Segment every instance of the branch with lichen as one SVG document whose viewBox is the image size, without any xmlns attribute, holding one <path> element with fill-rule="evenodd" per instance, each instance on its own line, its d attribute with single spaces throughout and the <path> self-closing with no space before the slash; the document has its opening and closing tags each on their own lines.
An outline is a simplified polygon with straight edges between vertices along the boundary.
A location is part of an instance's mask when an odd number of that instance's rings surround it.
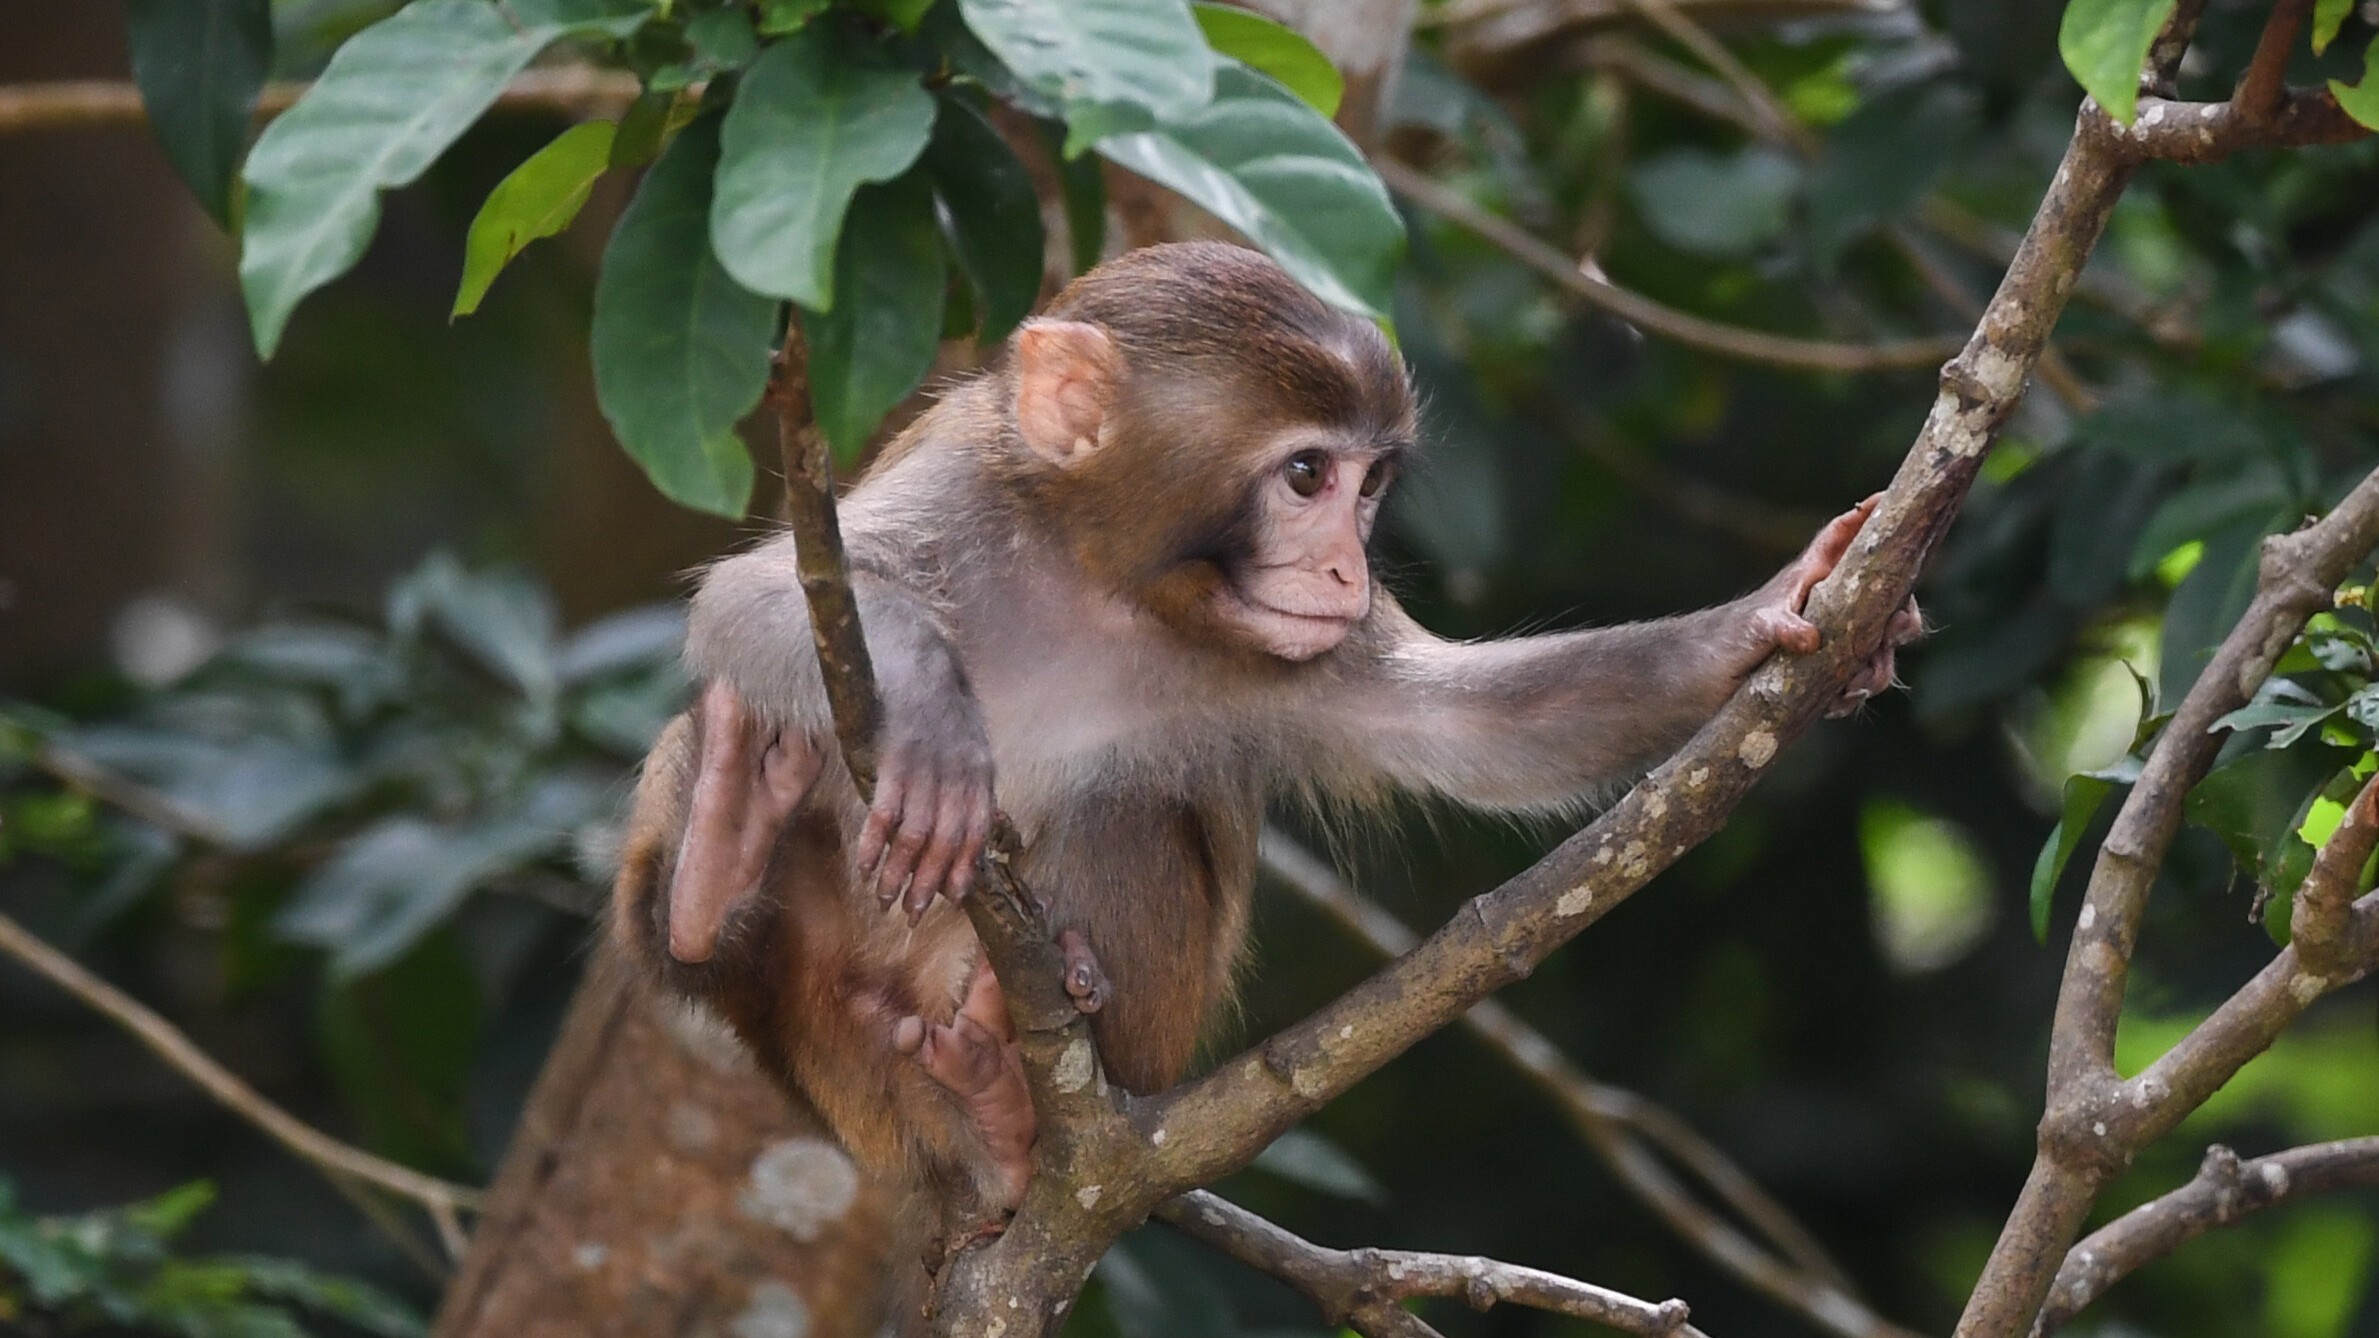
<svg viewBox="0 0 2379 1338">
<path fill-rule="evenodd" d="M 1437 1331 L 1405 1307 L 1404 1302 L 1422 1298 L 1458 1298 L 1481 1312 L 1500 1304 L 1517 1305 L 1584 1320 L 1643 1338 L 1706 1338 L 1689 1321 L 1687 1304 L 1674 1298 L 1655 1303 L 1544 1271 L 1471 1256 L 1377 1249 L 1337 1250 L 1312 1243 L 1211 1193 L 1198 1190 L 1162 1204 L 1154 1215 L 1176 1229 L 1290 1285 L 1312 1300 L 1330 1324 L 1350 1327 L 1366 1338 L 1436 1338 Z"/>
</svg>

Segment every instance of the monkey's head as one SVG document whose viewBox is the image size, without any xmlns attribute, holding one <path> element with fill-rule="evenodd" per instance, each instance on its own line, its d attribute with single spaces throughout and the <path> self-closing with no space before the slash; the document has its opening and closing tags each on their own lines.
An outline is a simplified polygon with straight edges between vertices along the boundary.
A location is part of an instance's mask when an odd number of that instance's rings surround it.
<svg viewBox="0 0 2379 1338">
<path fill-rule="evenodd" d="M 1023 494 L 1040 499 L 1086 566 L 1113 588 L 1192 637 L 1291 661 L 1307 661 L 1338 646 L 1372 609 L 1368 544 L 1381 501 L 1416 430 L 1413 398 L 1403 365 L 1375 325 L 1316 300 L 1266 256 L 1238 246 L 1202 241 L 1135 250 L 1082 276 L 1014 337 L 1011 371 Z"/>
</svg>

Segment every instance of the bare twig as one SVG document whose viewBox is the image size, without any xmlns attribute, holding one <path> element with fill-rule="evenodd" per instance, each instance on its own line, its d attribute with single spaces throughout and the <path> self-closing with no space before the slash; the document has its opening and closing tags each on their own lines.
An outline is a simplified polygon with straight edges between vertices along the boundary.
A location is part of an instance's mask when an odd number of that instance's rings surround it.
<svg viewBox="0 0 2379 1338">
<path fill-rule="evenodd" d="M 128 81 L 83 80 L 0 85 L 0 134 L 26 131 L 137 126 L 147 119 L 138 88 Z M 641 91 L 637 78 L 629 72 L 581 65 L 563 65 L 530 70 L 515 77 L 495 103 L 496 108 L 515 111 L 548 111 L 572 116 L 615 114 L 625 109 Z M 267 84 L 254 107 L 257 116 L 266 119 L 290 108 L 311 85 L 299 81 Z"/>
<path fill-rule="evenodd" d="M 2352 942 L 2353 906 L 2361 874 L 2379 840 L 2379 775 L 2375 775 L 2356 795 L 2297 892 L 2291 919 L 2290 945 L 2310 969 L 2323 975 L 2342 974 L 2352 967 L 2357 945 Z"/>
<path fill-rule="evenodd" d="M 1462 1023 L 1557 1103 L 1612 1174 L 1686 1241 L 1740 1281 L 1843 1338 L 1914 1338 L 1911 1333 L 1875 1315 L 1856 1295 L 1846 1275 L 1808 1231 L 1734 1163 L 1677 1116 L 1637 1093 L 1591 1079 L 1544 1037 L 1499 1003 L 1486 999 L 1464 1014 Z M 1289 888 L 1384 956 L 1397 957 L 1418 943 L 1418 935 L 1351 888 L 1314 854 L 1276 830 L 1266 829 L 1259 849 L 1264 867 Z M 1764 1246 L 1698 1200 L 1652 1152 L 1656 1147 L 1767 1239 Z"/>
<path fill-rule="evenodd" d="M 481 1192 L 417 1172 L 333 1139 L 292 1116 L 214 1060 L 171 1023 L 38 938 L 11 917 L 0 912 L 0 952 L 14 958 L 83 1003 L 125 1028 L 141 1043 L 225 1107 L 304 1160 L 333 1177 L 368 1184 L 417 1202 L 433 1214 L 480 1208 Z"/>
<path fill-rule="evenodd" d="M 2200 1236 L 2262 1210 L 2313 1195 L 2379 1185 L 2379 1137 L 2366 1137 L 2300 1147 L 2245 1162 L 2221 1144 L 2209 1148 L 2195 1178 L 2183 1187 L 2137 1207 L 2087 1237 L 2067 1254 L 2034 1332 L 2035 1338 L 2055 1331 L 2129 1274 Z"/>
<path fill-rule="evenodd" d="M 1859 344 L 1794 338 L 1749 330 L 1694 316 L 1586 274 L 1573 260 L 1514 224 L 1491 213 L 1404 163 L 1379 155 L 1372 163 L 1388 186 L 1426 210 L 1477 234 L 1563 289 L 1639 327 L 1711 353 L 1756 363 L 1818 371 L 1851 372 L 1910 369 L 1935 365 L 1958 349 L 1955 338 L 1919 339 L 1876 344 Z"/>
<path fill-rule="evenodd" d="M 1336 1250 L 1314 1244 L 1209 1192 L 1195 1191 L 1161 1205 L 1154 1215 L 1181 1231 L 1291 1285 L 1312 1299 L 1330 1323 L 1349 1325 L 1368 1338 L 1419 1338 L 1436 1333 L 1401 1303 L 1425 1297 L 1457 1298 L 1482 1311 L 1504 1302 L 1582 1319 L 1646 1338 L 1704 1338 L 1688 1321 L 1689 1307 L 1677 1298 L 1655 1303 L 1544 1271 L 1481 1258 L 1381 1249 Z"/>
<path fill-rule="evenodd" d="M 2252 120 L 2267 120 L 2280 109 L 2286 89 L 2286 73 L 2297 38 L 2314 7 L 2314 0 L 2275 0 L 2247 69 L 2230 100 L 2242 116 Z"/>
</svg>

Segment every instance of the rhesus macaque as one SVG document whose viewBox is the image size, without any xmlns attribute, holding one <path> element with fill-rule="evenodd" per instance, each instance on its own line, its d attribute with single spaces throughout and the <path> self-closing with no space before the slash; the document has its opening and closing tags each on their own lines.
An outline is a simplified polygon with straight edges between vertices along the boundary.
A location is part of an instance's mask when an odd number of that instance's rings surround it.
<svg viewBox="0 0 2379 1338">
<path fill-rule="evenodd" d="M 1401 789 L 1503 812 L 1566 812 L 1673 751 L 1775 650 L 1812 651 L 1819 635 L 1798 611 L 1864 522 L 1865 505 L 1835 519 L 1776 578 L 1732 604 L 1656 622 L 1469 644 L 1431 636 L 1374 583 L 1366 553 L 1381 502 L 1416 434 L 1406 370 L 1376 327 L 1318 302 L 1268 259 L 1230 244 L 1192 243 L 1136 250 L 1082 277 L 1015 335 L 999 365 L 952 388 L 890 446 L 840 508 L 884 712 L 873 803 L 856 794 L 839 759 L 789 537 L 711 567 L 692 605 L 687 656 L 699 697 L 654 747 L 638 791 L 616 901 L 616 931 L 677 989 L 716 1003 L 765 1064 L 809 1098 L 862 1163 L 944 1183 L 965 1177 L 989 1203 L 1013 1205 L 1030 1175 L 1033 1122 L 1002 1000 L 957 899 L 972 885 L 996 797 L 1027 843 L 1020 873 L 1046 902 L 1110 1074 L 1133 1092 L 1174 1083 L 1229 985 L 1245 939 L 1260 819 L 1274 796 L 1368 803 Z M 1894 649 L 1919 631 L 1912 604 L 1846 691 L 1844 710 L 1891 683 Z"/>
</svg>

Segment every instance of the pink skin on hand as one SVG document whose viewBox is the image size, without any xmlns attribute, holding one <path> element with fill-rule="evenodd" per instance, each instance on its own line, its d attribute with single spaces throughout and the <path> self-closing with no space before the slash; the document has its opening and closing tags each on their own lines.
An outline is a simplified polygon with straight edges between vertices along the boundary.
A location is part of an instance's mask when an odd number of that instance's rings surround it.
<svg viewBox="0 0 2379 1338">
<path fill-rule="evenodd" d="M 1746 675 L 1777 648 L 1793 654 L 1808 654 L 1820 648 L 1820 630 L 1802 615 L 1810 592 L 1835 570 L 1882 496 L 1879 492 L 1826 524 L 1799 555 L 1747 601 L 1751 605 L 1749 657 L 1738 672 Z M 1897 648 L 1917 639 L 1923 632 L 1922 614 L 1913 596 L 1889 621 L 1880 647 L 1859 667 L 1827 714 L 1831 716 L 1849 715 L 1870 697 L 1893 685 Z"/>
</svg>

